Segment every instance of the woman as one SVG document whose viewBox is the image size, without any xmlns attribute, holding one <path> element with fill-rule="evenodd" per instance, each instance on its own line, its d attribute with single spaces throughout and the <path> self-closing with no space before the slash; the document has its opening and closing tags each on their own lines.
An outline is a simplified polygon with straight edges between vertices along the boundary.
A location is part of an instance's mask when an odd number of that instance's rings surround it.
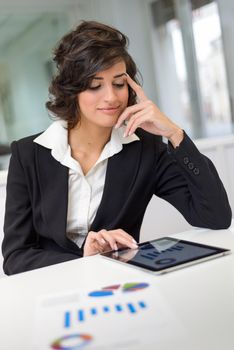
<svg viewBox="0 0 234 350">
<path fill-rule="evenodd" d="M 191 225 L 216 229 L 227 228 L 231 221 L 231 212 L 226 193 L 214 166 L 209 159 L 201 154 L 183 130 L 160 111 L 154 103 L 148 99 L 136 79 L 136 65 L 127 51 L 127 38 L 119 31 L 103 24 L 91 21 L 80 24 L 75 30 L 63 37 L 56 48 L 54 60 L 57 64 L 58 72 L 50 87 L 50 100 L 46 106 L 56 120 L 45 132 L 12 143 L 12 155 L 9 169 L 3 244 L 4 269 L 7 274 L 12 274 L 94 254 L 123 246 L 135 248 L 138 241 L 141 224 L 148 204 L 153 194 L 165 199 L 177 208 Z M 168 144 L 162 143 L 162 136 L 168 140 Z"/>
</svg>

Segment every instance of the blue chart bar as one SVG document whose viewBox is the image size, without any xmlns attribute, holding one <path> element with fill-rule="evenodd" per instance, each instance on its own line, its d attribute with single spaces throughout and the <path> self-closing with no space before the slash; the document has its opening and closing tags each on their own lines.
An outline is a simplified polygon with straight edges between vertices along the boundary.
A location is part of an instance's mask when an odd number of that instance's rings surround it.
<svg viewBox="0 0 234 350">
<path fill-rule="evenodd" d="M 128 302 L 127 306 L 130 312 L 132 313 L 136 313 L 137 311 L 133 304 L 129 303 Z"/>
<path fill-rule="evenodd" d="M 158 253 L 154 252 L 156 253 L 147 253 L 148 256 L 153 257 L 153 258 L 158 256 L 160 254 Z"/>
<path fill-rule="evenodd" d="M 65 328 L 69 328 L 71 325 L 71 320 L 70 315 L 71 317 L 70 312 L 65 312 L 64 319 L 64 326 Z"/>
<path fill-rule="evenodd" d="M 150 260 L 154 260 L 154 258 L 147 255 L 141 254 L 141 256 L 145 258 Z"/>
<path fill-rule="evenodd" d="M 115 308 L 117 312 L 119 312 L 123 311 L 122 306 L 118 304 L 114 306 L 116 307 Z"/>
<path fill-rule="evenodd" d="M 177 246 L 176 248 L 180 250 L 183 250 L 185 248 L 182 246 Z"/>
<path fill-rule="evenodd" d="M 92 315 L 96 315 L 97 313 L 97 309 L 95 308 L 91 308 L 90 312 L 91 312 Z"/>
<path fill-rule="evenodd" d="M 82 321 L 80 322 L 84 321 L 84 310 L 78 310 L 78 321 Z"/>
<path fill-rule="evenodd" d="M 110 312 L 110 308 L 108 306 L 104 306 L 103 309 L 104 313 L 106 313 Z"/>
<path fill-rule="evenodd" d="M 138 303 L 141 308 L 146 308 L 146 306 L 145 302 L 141 301 Z"/>
</svg>

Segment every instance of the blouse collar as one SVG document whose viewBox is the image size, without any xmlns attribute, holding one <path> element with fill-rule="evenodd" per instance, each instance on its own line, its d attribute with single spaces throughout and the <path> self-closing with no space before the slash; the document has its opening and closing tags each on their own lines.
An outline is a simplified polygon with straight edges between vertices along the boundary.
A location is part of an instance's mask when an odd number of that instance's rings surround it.
<svg viewBox="0 0 234 350">
<path fill-rule="evenodd" d="M 51 153 L 54 158 L 58 161 L 62 163 L 64 159 L 67 155 L 68 149 L 70 150 L 70 146 L 68 143 L 68 137 L 67 122 L 63 120 L 57 120 L 52 123 L 44 132 L 34 139 L 34 142 L 46 148 L 51 149 Z M 139 141 L 139 137 L 135 134 L 125 137 L 123 136 L 125 127 L 124 126 L 117 129 L 113 128 L 112 131 L 110 140 L 105 146 L 98 160 L 98 162 L 108 158 L 121 151 L 124 145 L 135 141 Z"/>
</svg>

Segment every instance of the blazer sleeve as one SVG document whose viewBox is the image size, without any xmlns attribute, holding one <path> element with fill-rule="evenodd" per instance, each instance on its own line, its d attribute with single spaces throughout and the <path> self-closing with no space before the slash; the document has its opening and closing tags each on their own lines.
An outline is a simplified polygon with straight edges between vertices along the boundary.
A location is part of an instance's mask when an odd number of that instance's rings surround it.
<svg viewBox="0 0 234 350">
<path fill-rule="evenodd" d="M 25 170 L 20 161 L 17 148 L 17 142 L 12 142 L 12 154 L 9 167 L 7 185 L 7 192 L 5 212 L 4 231 L 4 237 L 2 246 L 2 250 L 4 259 L 3 268 L 5 273 L 9 275 L 50 265 L 78 258 L 78 255 L 68 252 L 56 245 L 58 249 L 44 249 L 40 247 L 38 236 L 33 224 L 33 218 L 32 207 L 30 197 L 30 192 L 27 185 L 26 177 L 24 173 Z"/>
<path fill-rule="evenodd" d="M 175 149 L 170 144 L 162 146 L 162 151 L 157 164 L 156 177 L 155 194 L 160 197 L 166 200 L 179 210 L 180 212 L 192 226 L 214 229 L 225 229 L 230 226 L 232 218 L 232 214 L 228 199 L 226 192 L 213 163 L 205 155 L 201 154 L 189 137 L 185 134 L 184 138 L 179 147 Z"/>
</svg>

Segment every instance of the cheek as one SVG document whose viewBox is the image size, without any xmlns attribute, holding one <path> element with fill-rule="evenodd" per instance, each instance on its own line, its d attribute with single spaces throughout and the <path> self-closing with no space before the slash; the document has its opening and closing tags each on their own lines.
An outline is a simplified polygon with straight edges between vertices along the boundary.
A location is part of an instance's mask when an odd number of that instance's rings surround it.
<svg viewBox="0 0 234 350">
<path fill-rule="evenodd" d="M 82 93 L 80 93 L 77 98 L 78 104 L 80 108 L 80 110 L 84 110 L 90 107 L 96 103 L 97 98 L 92 94 L 90 94 L 86 92 Z"/>
</svg>

